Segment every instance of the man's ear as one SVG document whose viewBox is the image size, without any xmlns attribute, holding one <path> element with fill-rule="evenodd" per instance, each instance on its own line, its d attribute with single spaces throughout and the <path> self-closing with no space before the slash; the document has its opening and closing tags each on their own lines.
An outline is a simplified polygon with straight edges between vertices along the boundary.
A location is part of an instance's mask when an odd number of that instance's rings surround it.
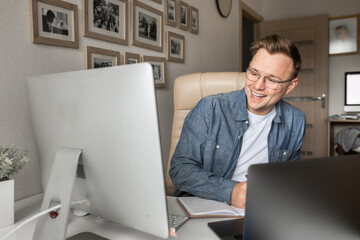
<svg viewBox="0 0 360 240">
<path fill-rule="evenodd" d="M 298 82 L 298 78 L 296 78 L 292 80 L 288 86 L 286 91 L 285 94 L 288 94 L 293 91 L 296 86 L 297 86 Z"/>
</svg>

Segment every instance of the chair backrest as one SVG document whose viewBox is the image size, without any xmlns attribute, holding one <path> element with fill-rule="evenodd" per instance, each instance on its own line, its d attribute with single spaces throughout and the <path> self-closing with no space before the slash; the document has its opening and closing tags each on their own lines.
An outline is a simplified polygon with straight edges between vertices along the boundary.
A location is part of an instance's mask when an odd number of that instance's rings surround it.
<svg viewBox="0 0 360 240">
<path fill-rule="evenodd" d="M 169 196 L 174 192 L 175 188 L 169 176 L 170 162 L 172 156 L 179 139 L 185 118 L 190 111 L 199 101 L 201 99 L 206 96 L 215 94 L 228 92 L 242 89 L 245 84 L 246 76 L 246 72 L 207 72 L 203 73 L 196 73 L 180 76 L 175 79 L 174 88 L 174 113 L 172 129 L 171 146 L 166 175 L 166 191 Z"/>
</svg>

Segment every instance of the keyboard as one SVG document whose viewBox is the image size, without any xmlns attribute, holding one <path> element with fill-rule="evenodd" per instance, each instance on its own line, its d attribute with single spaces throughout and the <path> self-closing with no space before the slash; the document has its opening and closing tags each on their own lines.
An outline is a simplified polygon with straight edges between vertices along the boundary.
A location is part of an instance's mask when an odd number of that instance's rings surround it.
<svg viewBox="0 0 360 240">
<path fill-rule="evenodd" d="M 178 231 L 183 224 L 188 220 L 189 220 L 189 217 L 187 216 L 174 215 L 170 214 L 168 217 L 169 228 L 174 232 Z"/>
</svg>

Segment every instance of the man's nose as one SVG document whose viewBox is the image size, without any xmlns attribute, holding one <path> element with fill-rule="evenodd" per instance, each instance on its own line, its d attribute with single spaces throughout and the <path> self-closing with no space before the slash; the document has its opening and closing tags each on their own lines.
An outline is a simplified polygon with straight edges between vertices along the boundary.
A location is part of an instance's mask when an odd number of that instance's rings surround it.
<svg viewBox="0 0 360 240">
<path fill-rule="evenodd" d="M 256 82 L 255 81 L 254 87 L 257 89 L 264 89 L 266 88 L 265 84 L 265 80 L 263 76 L 260 76 Z"/>
</svg>

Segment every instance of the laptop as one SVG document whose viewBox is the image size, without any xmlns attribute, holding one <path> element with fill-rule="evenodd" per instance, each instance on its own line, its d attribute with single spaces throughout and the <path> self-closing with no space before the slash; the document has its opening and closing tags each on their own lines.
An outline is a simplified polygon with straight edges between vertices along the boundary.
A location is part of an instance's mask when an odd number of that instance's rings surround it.
<svg viewBox="0 0 360 240">
<path fill-rule="evenodd" d="M 219 222 L 209 223 L 209 227 L 215 231 L 221 239 L 265 240 L 309 240 L 313 239 L 340 240 L 351 240 L 360 239 L 360 155 L 347 155 L 345 156 L 311 159 L 274 163 L 253 165 L 249 168 L 245 219 L 244 220 L 243 235 L 239 238 L 239 226 L 242 219 L 230 220 Z M 227 234 L 222 236 L 218 231 L 220 224 L 236 226 L 229 229 Z"/>
</svg>

